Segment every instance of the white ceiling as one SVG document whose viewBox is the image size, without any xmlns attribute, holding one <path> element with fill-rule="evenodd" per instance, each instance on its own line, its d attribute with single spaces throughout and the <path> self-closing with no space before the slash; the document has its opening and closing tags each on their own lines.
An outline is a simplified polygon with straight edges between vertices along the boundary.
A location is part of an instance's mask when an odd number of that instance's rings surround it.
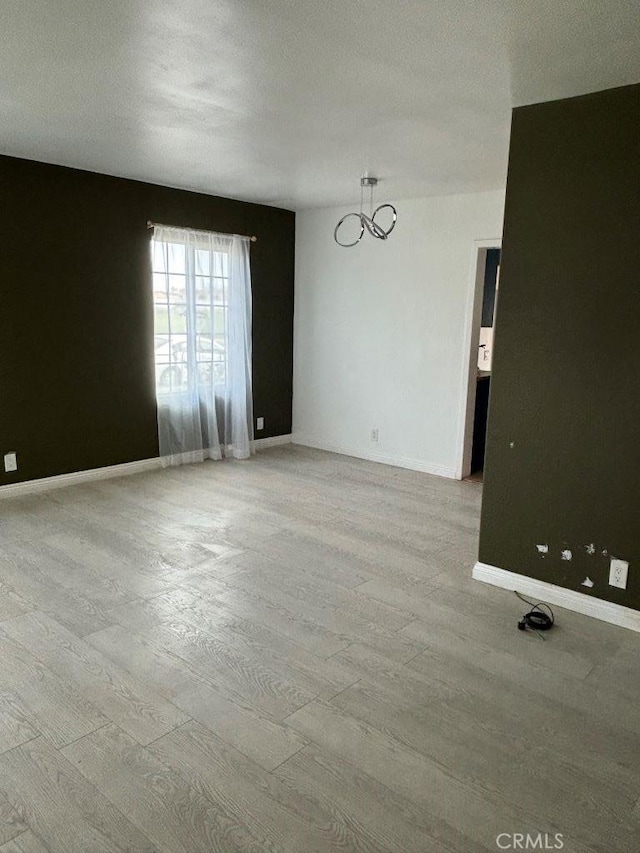
<svg viewBox="0 0 640 853">
<path fill-rule="evenodd" d="M 359 177 L 366 170 L 381 177 L 378 200 L 491 189 L 504 186 L 511 107 L 640 81 L 640 0 L 179 0 L 2 0 L 0 11 L 0 152 L 237 198 L 295 208 L 352 202 L 359 197 Z"/>
</svg>

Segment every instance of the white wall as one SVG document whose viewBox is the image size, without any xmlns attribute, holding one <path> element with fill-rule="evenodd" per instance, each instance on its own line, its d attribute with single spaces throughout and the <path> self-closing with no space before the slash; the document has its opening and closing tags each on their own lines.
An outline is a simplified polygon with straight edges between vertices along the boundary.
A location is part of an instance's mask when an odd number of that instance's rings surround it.
<svg viewBox="0 0 640 853">
<path fill-rule="evenodd" d="M 466 410 L 466 387 L 462 387 L 469 363 L 467 316 L 473 270 L 474 241 L 501 236 L 504 201 L 502 190 L 484 193 L 397 201 L 398 223 L 388 242 L 365 236 L 355 248 L 340 248 L 332 238 L 337 219 L 351 208 L 311 210 L 297 213 L 294 363 L 294 441 L 453 477 L 460 475 L 461 425 Z M 379 442 L 371 442 L 371 429 L 379 429 Z"/>
</svg>

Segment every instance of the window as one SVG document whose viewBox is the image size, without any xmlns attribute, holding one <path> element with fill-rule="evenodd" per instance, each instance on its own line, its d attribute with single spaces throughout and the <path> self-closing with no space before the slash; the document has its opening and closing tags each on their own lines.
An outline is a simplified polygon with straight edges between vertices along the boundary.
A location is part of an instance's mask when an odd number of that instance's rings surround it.
<svg viewBox="0 0 640 853">
<path fill-rule="evenodd" d="M 194 238 L 188 242 L 175 242 L 170 239 L 158 239 L 154 236 L 152 243 L 153 292 L 155 317 L 155 361 L 156 387 L 159 395 L 182 391 L 201 384 L 223 385 L 227 382 L 228 359 L 229 257 L 227 252 L 214 250 Z"/>
<path fill-rule="evenodd" d="M 155 225 L 151 244 L 152 284 L 155 318 L 154 344 L 159 450 L 163 464 L 179 464 L 226 457 L 248 458 L 252 451 L 253 425 L 251 382 L 251 308 L 250 239 L 242 236 Z"/>
</svg>

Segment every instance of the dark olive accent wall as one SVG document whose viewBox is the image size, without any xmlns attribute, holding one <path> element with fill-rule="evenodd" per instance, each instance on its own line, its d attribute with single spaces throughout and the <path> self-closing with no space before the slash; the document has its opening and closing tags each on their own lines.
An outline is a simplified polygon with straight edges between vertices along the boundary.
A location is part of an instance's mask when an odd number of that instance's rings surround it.
<svg viewBox="0 0 640 853">
<path fill-rule="evenodd" d="M 480 544 L 480 561 L 640 610 L 640 84 L 576 98 L 520 108 L 514 111 L 507 188 L 500 291 L 498 302 Z M 609 554 L 630 561 L 627 591 L 608 585 Z M 543 557 L 535 545 L 548 543 L 549 553 Z M 581 585 L 587 576 L 596 584 L 590 591 Z M 560 552 L 571 549 L 573 560 L 563 560 Z"/>
<path fill-rule="evenodd" d="M 265 417 L 265 429 L 256 438 L 291 432 L 294 244 L 295 218 L 294 212 L 18 159 L 0 157 L 0 453 L 18 452 L 19 472 L 7 475 L 0 464 L 0 484 L 4 484 L 138 460 L 158 456 L 153 357 L 153 309 L 149 267 L 150 232 L 146 221 L 259 237 L 251 246 L 253 305 L 253 375 L 254 415 Z"/>
</svg>

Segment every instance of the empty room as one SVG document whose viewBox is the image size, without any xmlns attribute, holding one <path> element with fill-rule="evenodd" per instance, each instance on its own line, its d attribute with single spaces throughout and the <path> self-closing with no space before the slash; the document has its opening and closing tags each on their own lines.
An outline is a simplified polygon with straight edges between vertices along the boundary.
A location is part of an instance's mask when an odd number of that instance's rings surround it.
<svg viewBox="0 0 640 853">
<path fill-rule="evenodd" d="M 489 853 L 532 850 L 572 853 L 636 853 L 640 848 L 640 357 L 640 5 L 637 0 L 325 0 L 109 0 L 3 0 L 0 17 L 0 853 Z"/>
</svg>

